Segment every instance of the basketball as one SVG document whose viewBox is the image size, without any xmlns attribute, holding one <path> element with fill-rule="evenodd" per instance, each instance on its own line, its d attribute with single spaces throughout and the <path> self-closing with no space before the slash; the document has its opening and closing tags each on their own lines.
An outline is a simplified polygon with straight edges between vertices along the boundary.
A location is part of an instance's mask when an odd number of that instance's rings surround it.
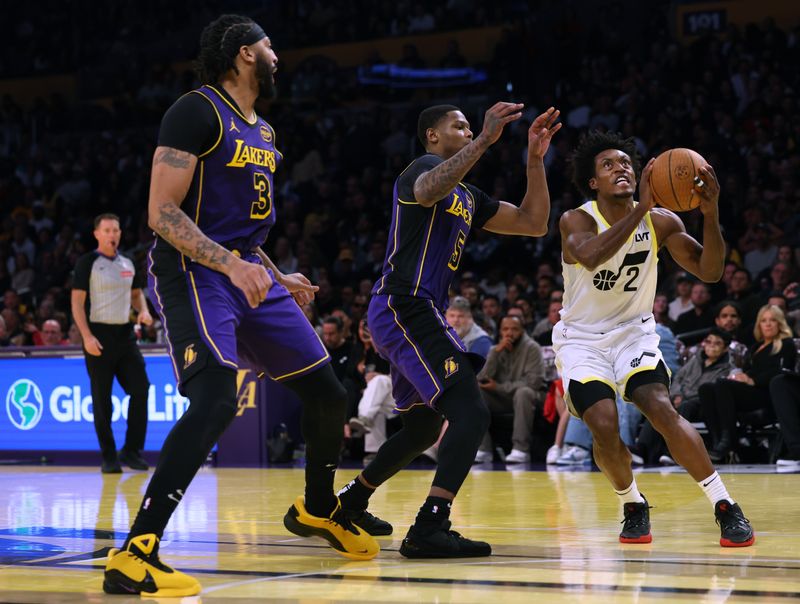
<svg viewBox="0 0 800 604">
<path fill-rule="evenodd" d="M 699 206 L 701 199 L 695 190 L 695 179 L 700 177 L 697 169 L 707 163 L 701 155 L 691 149 L 683 148 L 674 148 L 661 153 L 655 160 L 650 177 L 650 186 L 656 203 L 675 212 L 686 212 Z"/>
</svg>

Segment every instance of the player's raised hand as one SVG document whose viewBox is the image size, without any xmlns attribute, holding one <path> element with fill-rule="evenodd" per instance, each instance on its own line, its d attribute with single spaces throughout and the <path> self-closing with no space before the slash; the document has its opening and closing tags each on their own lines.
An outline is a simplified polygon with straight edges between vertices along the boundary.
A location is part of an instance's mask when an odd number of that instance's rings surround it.
<svg viewBox="0 0 800 604">
<path fill-rule="evenodd" d="M 244 293 L 250 307 L 255 308 L 265 299 L 269 290 L 273 283 L 272 279 L 263 265 L 252 263 L 236 258 L 228 274 L 228 276 L 232 283 Z"/>
<path fill-rule="evenodd" d="M 506 124 L 518 120 L 522 115 L 521 111 L 524 105 L 519 103 L 498 102 L 488 110 L 485 115 L 483 126 L 480 136 L 486 139 L 490 145 L 495 143 L 501 135 Z"/>
<path fill-rule="evenodd" d="M 561 112 L 553 107 L 551 107 L 535 119 L 528 130 L 528 153 L 529 159 L 542 159 L 549 148 L 552 137 L 562 126 L 562 123 L 556 123 Z"/>
<path fill-rule="evenodd" d="M 639 204 L 644 204 L 645 209 L 648 211 L 654 207 L 655 203 L 655 199 L 652 193 L 650 182 L 650 178 L 655 160 L 655 158 L 651 158 L 645 166 L 640 176 L 639 189 Z"/>
<path fill-rule="evenodd" d="M 699 180 L 695 181 L 694 191 L 698 194 L 701 200 L 699 206 L 702 213 L 716 212 L 719 198 L 720 186 L 712 166 L 707 164 L 698 168 Z"/>
<path fill-rule="evenodd" d="M 315 296 L 315 292 L 319 290 L 318 286 L 312 284 L 306 276 L 301 273 L 292 273 L 283 276 L 281 283 L 292 295 L 295 301 L 301 306 L 312 302 Z"/>
</svg>

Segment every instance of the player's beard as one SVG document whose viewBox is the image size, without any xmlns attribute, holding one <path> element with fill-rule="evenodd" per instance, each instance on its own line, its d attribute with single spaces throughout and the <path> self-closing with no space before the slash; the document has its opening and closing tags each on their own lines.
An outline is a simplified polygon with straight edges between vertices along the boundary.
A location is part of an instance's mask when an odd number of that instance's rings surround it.
<svg viewBox="0 0 800 604">
<path fill-rule="evenodd" d="M 271 100 L 275 98 L 277 94 L 277 88 L 276 88 L 270 64 L 266 60 L 259 56 L 256 63 L 256 76 L 259 88 L 259 98 L 266 100 Z"/>
</svg>

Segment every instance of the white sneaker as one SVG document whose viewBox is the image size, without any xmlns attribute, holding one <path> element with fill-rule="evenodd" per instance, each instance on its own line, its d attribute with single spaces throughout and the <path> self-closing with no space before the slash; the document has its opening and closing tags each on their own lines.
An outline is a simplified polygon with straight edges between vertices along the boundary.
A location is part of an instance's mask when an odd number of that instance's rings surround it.
<svg viewBox="0 0 800 604">
<path fill-rule="evenodd" d="M 370 429 L 371 423 L 371 419 L 362 416 L 350 418 L 348 423 L 351 430 L 351 437 L 358 438 L 371 431 Z"/>
<path fill-rule="evenodd" d="M 632 462 L 631 460 L 632 465 L 636 466 L 640 466 L 644 465 L 644 461 L 642 457 L 636 453 L 632 451 L 630 451 L 631 457 Z"/>
<path fill-rule="evenodd" d="M 661 465 L 668 466 L 676 466 L 677 464 L 671 456 L 664 454 L 666 455 L 661 455 L 658 460 Z"/>
<path fill-rule="evenodd" d="M 579 446 L 570 446 L 556 461 L 556 465 L 578 465 L 586 463 L 591 463 L 591 456 L 589 451 Z"/>
<path fill-rule="evenodd" d="M 562 455 L 563 449 L 557 445 L 553 444 L 548 450 L 546 456 L 546 464 L 555 464 L 557 459 Z"/>
<path fill-rule="evenodd" d="M 512 449 L 510 453 L 506 456 L 505 461 L 507 463 L 526 463 L 530 461 L 530 454 L 516 449 Z"/>
<path fill-rule="evenodd" d="M 491 451 L 478 450 L 474 459 L 474 463 L 478 464 L 485 463 L 493 461 L 493 455 Z"/>
<path fill-rule="evenodd" d="M 797 470 L 800 471 L 800 460 L 782 459 L 778 459 L 775 465 L 783 471 L 793 471 Z"/>
</svg>

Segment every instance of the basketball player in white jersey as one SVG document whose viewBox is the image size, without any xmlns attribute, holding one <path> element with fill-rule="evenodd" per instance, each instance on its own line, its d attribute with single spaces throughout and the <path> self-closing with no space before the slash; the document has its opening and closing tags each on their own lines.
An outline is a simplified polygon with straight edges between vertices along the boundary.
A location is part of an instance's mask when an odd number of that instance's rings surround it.
<svg viewBox="0 0 800 604">
<path fill-rule="evenodd" d="M 681 267 L 707 282 L 715 282 L 723 275 L 724 245 L 718 218 L 719 185 L 711 165 L 698 168 L 702 181 L 695 188 L 704 218 L 702 245 L 688 234 L 681 220 L 671 211 L 655 207 L 648 183 L 653 160 L 643 170 L 638 204 L 633 198 L 637 183 L 638 159 L 633 140 L 595 131 L 583 137 L 573 155 L 573 182 L 590 201 L 560 217 L 564 287 L 562 317 L 553 330 L 553 342 L 570 412 L 583 420 L 592 432 L 595 461 L 613 486 L 623 506 L 624 518 L 621 543 L 651 543 L 649 504 L 639 492 L 632 473 L 630 453 L 620 438 L 615 400 L 619 391 L 626 401 L 635 404 L 663 436 L 674 459 L 685 468 L 709 498 L 721 529 L 720 545 L 728 547 L 750 546 L 754 541 L 753 530 L 712 465 L 703 442 L 696 430 L 676 412 L 668 397 L 669 373 L 660 354 L 652 309 L 656 289 L 658 249 L 664 246 Z"/>
</svg>

